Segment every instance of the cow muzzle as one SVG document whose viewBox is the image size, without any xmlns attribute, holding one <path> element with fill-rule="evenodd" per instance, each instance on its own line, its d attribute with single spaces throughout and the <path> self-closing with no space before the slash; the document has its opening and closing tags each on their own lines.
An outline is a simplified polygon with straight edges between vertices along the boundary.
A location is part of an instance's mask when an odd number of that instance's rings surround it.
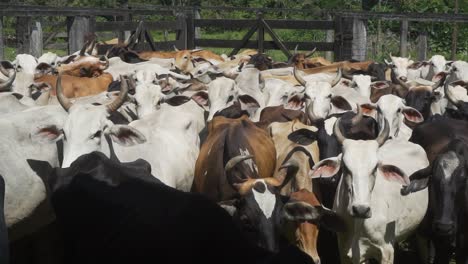
<svg viewBox="0 0 468 264">
<path fill-rule="evenodd" d="M 372 215 L 371 209 L 369 206 L 363 205 L 353 205 L 352 208 L 352 216 L 358 218 L 362 218 L 366 219 L 371 217 Z"/>
<path fill-rule="evenodd" d="M 436 235 L 441 236 L 450 236 L 454 234 L 455 232 L 455 226 L 453 222 L 446 223 L 438 222 L 434 222 L 433 225 L 433 230 Z"/>
</svg>

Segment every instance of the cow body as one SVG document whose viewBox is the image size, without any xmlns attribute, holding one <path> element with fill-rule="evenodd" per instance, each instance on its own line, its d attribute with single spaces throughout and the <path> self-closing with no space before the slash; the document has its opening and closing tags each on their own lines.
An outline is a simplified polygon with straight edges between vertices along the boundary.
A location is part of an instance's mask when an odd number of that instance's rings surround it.
<svg viewBox="0 0 468 264">
<path fill-rule="evenodd" d="M 46 170 L 51 172 L 46 178 L 51 190 L 51 201 L 61 225 L 61 229 L 65 242 L 65 263 L 101 263 L 105 262 L 124 263 L 146 262 L 154 258 L 163 261 L 217 263 L 251 263 L 284 261 L 282 257 L 300 263 L 307 262 L 307 258 L 296 251 L 283 252 L 276 256 L 250 244 L 240 234 L 227 213 L 214 203 L 199 195 L 179 192 L 162 184 L 150 174 L 150 165 L 141 159 L 131 163 L 119 163 L 109 159 L 102 154 L 94 152 L 81 157 L 68 169 Z M 28 161 L 37 170 L 47 166 L 42 163 L 35 161 Z M 81 219 L 77 216 L 86 209 L 88 217 Z M 232 249 L 238 252 L 233 256 L 229 256 Z"/>
</svg>

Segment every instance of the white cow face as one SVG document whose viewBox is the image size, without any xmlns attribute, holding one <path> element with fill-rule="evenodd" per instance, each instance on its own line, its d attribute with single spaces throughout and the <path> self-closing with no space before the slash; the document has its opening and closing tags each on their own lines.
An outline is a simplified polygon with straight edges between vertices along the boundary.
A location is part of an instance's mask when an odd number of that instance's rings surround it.
<svg viewBox="0 0 468 264">
<path fill-rule="evenodd" d="M 265 106 L 271 106 L 288 105 L 288 99 L 297 94 L 304 88 L 300 87 L 296 87 L 289 83 L 281 80 L 275 79 L 265 79 L 265 87 L 263 90 L 264 97 L 266 102 Z"/>
<path fill-rule="evenodd" d="M 393 95 L 385 95 L 378 99 L 377 105 L 381 110 L 384 117 L 389 121 L 390 127 L 390 137 L 397 138 L 399 135 L 400 129 L 403 121 L 409 126 L 411 127 L 415 125 L 424 121 L 422 114 L 417 110 L 411 107 L 406 106 L 401 98 L 397 96 Z"/>
<path fill-rule="evenodd" d="M 150 114 L 159 109 L 161 101 L 166 97 L 161 91 L 161 86 L 157 85 L 156 82 L 155 75 L 148 71 L 138 71 L 135 76 L 136 78 L 136 82 L 135 93 L 134 97 L 136 102 L 137 112 L 140 118 L 146 115 Z"/>
<path fill-rule="evenodd" d="M 56 67 L 57 66 L 56 63 L 57 63 L 59 59 L 56 53 L 48 52 L 39 57 L 38 61 L 39 65 L 41 63 L 45 63 L 52 66 L 52 67 Z"/>
<path fill-rule="evenodd" d="M 399 78 L 404 81 L 406 81 L 408 77 L 408 68 L 412 63 L 413 65 L 414 61 L 409 59 L 410 58 L 396 57 L 391 56 L 392 63 L 392 67 L 395 73 L 397 78 Z"/>
<path fill-rule="evenodd" d="M 109 135 L 112 140 L 122 146 L 130 146 L 142 143 L 146 141 L 144 135 L 133 127 L 126 125 L 115 125 L 108 119 L 110 115 L 106 106 L 102 105 L 97 106 L 93 105 L 85 105 L 75 104 L 69 110 L 69 115 L 64 125 L 63 130 L 59 130 L 56 126 L 47 126 L 39 128 L 32 134 L 32 138 L 45 142 L 54 142 L 63 139 L 64 153 L 62 167 L 69 167 L 72 162 L 82 155 L 96 151 L 104 151 L 102 141 L 105 140 L 105 135 Z"/>
<path fill-rule="evenodd" d="M 459 80 L 468 81 L 468 62 L 462 61 L 455 61 L 454 63 L 453 61 L 451 68 L 456 77 L 455 80 Z"/>
<path fill-rule="evenodd" d="M 13 64 L 16 68 L 17 72 L 22 72 L 26 74 L 34 74 L 36 66 L 37 66 L 38 62 L 36 58 L 31 55 L 27 54 L 19 54 L 14 61 Z"/>
<path fill-rule="evenodd" d="M 329 82 L 307 82 L 305 92 L 306 110 L 307 116 L 312 120 L 318 120 L 327 118 L 333 106 L 338 109 L 343 110 L 351 110 L 351 106 L 349 104 L 346 99 L 341 96 L 332 96 L 332 88 Z"/>
<path fill-rule="evenodd" d="M 382 165 L 379 161 L 378 156 L 379 145 L 376 140 L 355 140 L 345 139 L 343 142 L 343 152 L 340 156 L 323 160 L 316 164 L 311 172 L 311 178 L 331 177 L 337 174 L 341 168 L 342 174 L 340 185 L 340 202 L 347 204 L 347 211 L 351 216 L 359 218 L 370 218 L 372 214 L 370 203 L 373 195 L 380 195 L 372 193 L 376 182 L 376 177 L 384 177 L 386 180 L 398 182 L 402 184 L 407 184 L 410 180 L 399 168 L 392 165 Z"/>
<path fill-rule="evenodd" d="M 210 104 L 209 113 L 207 121 L 210 121 L 217 112 L 222 110 L 232 105 L 238 96 L 238 88 L 234 80 L 224 77 L 220 77 L 211 82 L 208 87 L 209 103 Z"/>
<path fill-rule="evenodd" d="M 371 82 L 371 76 L 367 75 L 354 75 L 353 78 L 353 82 L 355 83 L 355 87 L 353 87 L 358 93 L 367 98 L 370 98 L 371 92 L 371 86 L 370 88 Z"/>
<path fill-rule="evenodd" d="M 430 60 L 431 65 L 433 68 L 434 74 L 437 74 L 441 72 L 445 71 L 446 66 L 447 62 L 444 57 L 445 56 L 439 55 L 434 55 Z"/>
</svg>

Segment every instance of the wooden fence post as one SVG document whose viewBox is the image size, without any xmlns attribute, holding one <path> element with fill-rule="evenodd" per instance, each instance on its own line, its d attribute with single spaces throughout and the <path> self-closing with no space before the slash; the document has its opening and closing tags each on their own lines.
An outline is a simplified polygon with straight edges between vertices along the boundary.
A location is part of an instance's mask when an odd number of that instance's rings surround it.
<svg viewBox="0 0 468 264">
<path fill-rule="evenodd" d="M 43 51 L 43 34 L 41 24 L 40 22 L 36 21 L 32 26 L 31 36 L 30 43 L 30 54 L 38 58 L 42 55 Z"/>
<path fill-rule="evenodd" d="M 17 17 L 16 31 L 17 49 L 17 54 L 28 53 L 30 52 L 30 44 L 31 22 L 31 17 Z"/>
<path fill-rule="evenodd" d="M 408 55 L 407 43 L 408 33 L 408 21 L 407 19 L 403 19 L 401 22 L 400 44 L 400 57 L 407 57 Z"/>
<path fill-rule="evenodd" d="M 452 36 L 451 55 L 451 60 L 455 61 L 456 59 L 457 48 L 458 36 L 458 24 L 455 22 L 453 25 Z M 455 0 L 454 13 L 457 14 L 458 14 L 459 5 L 459 1 L 457 0 Z"/>
<path fill-rule="evenodd" d="M 263 24 L 261 21 L 262 18 L 263 20 L 263 13 L 259 12 L 257 14 L 257 26 L 258 24 L 257 31 L 257 36 L 258 52 L 260 53 L 264 53 L 264 29 Z"/>
<path fill-rule="evenodd" d="M 176 47 L 181 50 L 187 49 L 187 26 L 186 15 L 183 13 L 178 13 L 176 14 L 177 20 L 177 22 L 179 30 L 177 30 L 176 37 Z"/>
<path fill-rule="evenodd" d="M 418 61 L 425 61 L 427 58 L 427 32 L 424 31 L 420 33 L 418 41 Z"/>
<path fill-rule="evenodd" d="M 334 40 L 334 31 L 332 30 L 327 30 L 326 33 L 326 42 L 333 42 Z M 333 57 L 333 55 L 332 51 L 326 51 L 325 53 L 325 57 L 328 61 L 332 61 Z M 327 14 L 327 20 L 332 20 L 332 18 L 330 14 Z"/>
<path fill-rule="evenodd" d="M 186 49 L 194 49 L 195 47 L 195 39 L 196 37 L 195 32 L 194 17 L 193 10 L 186 12 Z"/>
<path fill-rule="evenodd" d="M 200 8 L 198 7 L 194 7 L 193 11 L 194 15 L 194 19 L 201 19 Z M 199 27 L 195 27 L 195 33 L 194 31 L 195 37 L 196 39 L 200 39 L 201 37 L 201 28 Z"/>
<path fill-rule="evenodd" d="M 354 18 L 353 21 L 353 28 L 352 49 L 352 59 L 362 61 L 366 60 L 367 38 L 367 34 L 365 22 L 364 20 L 356 18 Z"/>
<path fill-rule="evenodd" d="M 3 17 L 0 16 L 0 60 L 4 60 L 5 59 L 4 52 L 4 43 L 3 38 L 4 40 L 3 31 Z"/>
<path fill-rule="evenodd" d="M 79 16 L 73 17 L 67 17 L 68 39 L 69 44 L 68 49 L 70 54 L 75 52 L 81 49 L 85 42 L 85 36 L 90 33 L 90 28 L 89 17 Z"/>
<path fill-rule="evenodd" d="M 353 18 L 347 17 L 342 17 L 336 14 L 335 19 L 335 41 L 334 46 L 335 56 L 334 61 L 338 61 L 349 60 L 352 58 L 353 22 Z"/>
</svg>

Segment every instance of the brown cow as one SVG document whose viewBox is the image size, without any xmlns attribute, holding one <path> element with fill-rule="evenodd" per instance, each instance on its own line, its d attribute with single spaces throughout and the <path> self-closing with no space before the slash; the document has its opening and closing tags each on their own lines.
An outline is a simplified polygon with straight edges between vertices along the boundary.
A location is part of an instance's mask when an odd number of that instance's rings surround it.
<svg viewBox="0 0 468 264">
<path fill-rule="evenodd" d="M 280 177 L 272 178 L 276 163 L 276 153 L 273 141 L 266 132 L 258 127 L 245 115 L 236 119 L 231 119 L 220 116 L 214 117 L 208 126 L 208 137 L 202 146 L 196 163 L 194 180 L 192 191 L 201 193 L 218 202 L 222 202 L 222 206 L 232 214 L 234 221 L 238 222 L 244 234 L 263 247 L 271 251 L 278 251 L 281 225 L 281 211 L 283 204 L 282 200 L 278 193 L 278 189 L 291 178 L 291 173 L 285 173 Z M 285 167 L 283 172 L 294 171 Z"/>
<path fill-rule="evenodd" d="M 96 77 L 102 74 L 102 72 L 109 67 L 109 60 L 104 56 L 97 58 L 93 56 L 82 56 L 74 62 L 67 64 L 61 64 L 57 69 L 58 72 L 67 75 L 79 77 Z"/>
<path fill-rule="evenodd" d="M 299 110 L 287 109 L 283 106 L 271 106 L 269 107 L 265 107 L 261 112 L 260 117 L 260 121 L 256 123 L 257 126 L 263 129 L 267 130 L 268 126 L 274 122 L 288 122 L 297 119 L 306 124 L 309 122 L 306 115 L 303 111 Z"/>
<path fill-rule="evenodd" d="M 287 220 L 291 221 L 292 227 L 291 235 L 294 230 L 296 230 L 295 236 L 290 238 L 300 237 L 301 248 L 314 249 L 313 253 L 317 254 L 317 247 L 318 225 L 323 225 L 329 230 L 341 232 L 345 230 L 345 225 L 342 219 L 339 217 L 332 211 L 323 207 L 313 192 L 303 189 L 302 190 L 292 193 L 288 202 L 284 207 L 284 215 Z M 321 263 L 320 260 L 313 257 L 315 263 Z M 312 252 L 305 251 L 310 255 Z"/>
<path fill-rule="evenodd" d="M 315 163 L 319 161 L 319 150 L 317 140 L 313 141 L 313 137 L 317 138 L 317 128 L 313 126 L 308 126 L 297 120 L 281 123 L 272 123 L 269 127 L 270 135 L 272 136 L 277 152 L 277 168 L 275 177 L 282 177 L 280 168 L 285 166 L 290 168 L 293 163 L 297 169 L 293 179 L 289 183 L 285 184 L 281 190 L 281 194 L 287 196 L 291 195 L 296 190 L 306 190 L 312 193 L 313 187 L 309 174 Z M 320 259 L 317 252 L 316 244 L 318 232 L 317 228 L 306 224 L 297 226 L 298 229 L 294 231 L 294 239 L 290 241 L 296 242 L 299 247 L 313 258 L 316 264 Z M 300 141 L 301 144 L 295 143 Z"/>
<path fill-rule="evenodd" d="M 63 88 L 63 92 L 66 97 L 70 98 L 77 97 L 81 97 L 98 94 L 102 92 L 107 90 L 109 85 L 113 80 L 112 75 L 108 73 L 104 73 L 98 77 L 93 78 L 83 77 L 78 77 L 66 75 L 59 74 L 59 76 L 51 75 L 43 75 L 34 79 L 35 83 L 45 83 L 52 87 L 51 91 L 51 95 L 56 95 L 56 89 L 57 85 L 61 84 Z"/>
</svg>

